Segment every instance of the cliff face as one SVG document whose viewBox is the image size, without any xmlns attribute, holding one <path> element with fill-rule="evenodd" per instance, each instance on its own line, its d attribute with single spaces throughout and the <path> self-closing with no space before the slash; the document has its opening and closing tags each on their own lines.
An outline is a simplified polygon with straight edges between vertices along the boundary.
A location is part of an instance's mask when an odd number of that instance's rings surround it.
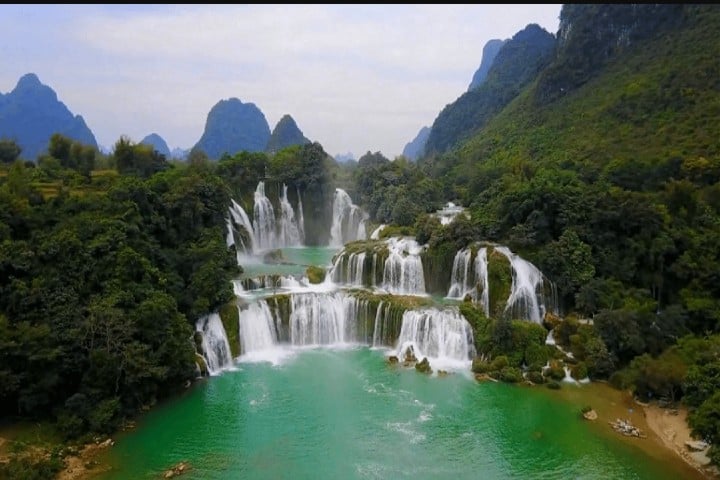
<svg viewBox="0 0 720 480">
<path fill-rule="evenodd" d="M 542 103 L 548 102 L 566 94 L 582 85 L 599 73 L 608 60 L 623 52 L 635 42 L 657 35 L 676 27 L 682 23 L 685 16 L 682 4 L 569 4 L 563 6 L 560 16 L 557 55 L 552 65 L 540 77 L 536 97 Z"/>
<path fill-rule="evenodd" d="M 468 91 L 474 90 L 482 84 L 485 80 L 494 61 L 502 46 L 505 44 L 506 40 L 494 39 L 487 42 L 483 49 L 483 53 L 480 66 L 474 75 L 468 88 Z"/>
<path fill-rule="evenodd" d="M 496 114 L 518 95 L 523 88 L 536 78 L 538 74 L 552 59 L 556 44 L 555 36 L 535 24 L 531 24 L 519 32 L 510 40 L 505 43 L 497 54 L 485 80 L 480 86 L 463 94 L 454 102 L 446 106 L 440 113 L 433 124 L 425 148 L 425 154 L 442 153 L 454 147 L 480 129 Z"/>
</svg>

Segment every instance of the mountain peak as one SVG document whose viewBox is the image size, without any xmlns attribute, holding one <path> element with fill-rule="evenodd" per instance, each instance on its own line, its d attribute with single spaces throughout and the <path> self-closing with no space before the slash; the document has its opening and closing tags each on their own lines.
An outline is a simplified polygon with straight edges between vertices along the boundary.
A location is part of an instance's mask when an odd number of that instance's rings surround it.
<svg viewBox="0 0 720 480">
<path fill-rule="evenodd" d="M 19 78 L 16 89 L 33 88 L 39 87 L 43 86 L 38 77 L 35 73 L 28 73 Z"/>
<path fill-rule="evenodd" d="M 50 139 L 53 134 L 58 133 L 86 145 L 97 147 L 96 139 L 81 115 L 75 115 L 59 100 L 55 91 L 50 87 L 42 83 L 35 73 L 28 73 L 19 78 L 15 89 L 3 96 L 0 105 L 0 137 L 15 138 L 22 149 L 23 158 L 33 160 L 46 151 Z"/>
<path fill-rule="evenodd" d="M 284 114 L 273 130 L 266 149 L 269 153 L 274 153 L 287 147 L 294 145 L 299 145 L 311 143 L 304 135 L 297 125 L 295 121 L 289 114 Z"/>
</svg>

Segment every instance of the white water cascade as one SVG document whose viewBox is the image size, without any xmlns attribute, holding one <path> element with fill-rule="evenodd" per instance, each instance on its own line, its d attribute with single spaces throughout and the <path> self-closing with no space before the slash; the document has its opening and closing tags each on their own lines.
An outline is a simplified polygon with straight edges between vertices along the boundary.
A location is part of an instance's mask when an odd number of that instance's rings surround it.
<svg viewBox="0 0 720 480">
<path fill-rule="evenodd" d="M 385 224 L 381 224 L 371 233 L 370 238 L 372 240 L 378 240 L 381 232 L 386 226 Z"/>
<path fill-rule="evenodd" d="M 541 271 L 531 263 L 523 259 L 503 246 L 499 246 L 494 249 L 507 257 L 510 262 L 512 271 L 512 280 L 511 293 L 506 304 L 505 311 L 510 312 L 513 318 L 527 319 L 536 323 L 541 323 L 546 312 L 544 285 L 544 278 Z"/>
<path fill-rule="evenodd" d="M 365 227 L 366 216 L 362 210 L 357 205 L 353 204 L 352 200 L 345 190 L 336 187 L 333 203 L 333 212 L 330 242 L 330 246 L 342 246 L 346 243 L 358 240 L 362 240 L 366 239 L 367 235 Z"/>
<path fill-rule="evenodd" d="M 298 209 L 297 216 L 298 220 L 297 225 L 300 238 L 302 243 L 304 244 L 305 235 L 304 216 L 303 209 L 302 198 L 300 194 L 299 188 L 296 187 L 296 190 L 298 202 Z"/>
<path fill-rule="evenodd" d="M 366 257 L 366 251 L 354 252 L 349 254 L 342 252 L 336 259 L 329 273 L 329 276 L 333 282 L 343 284 L 355 286 L 363 286 L 364 265 Z"/>
<path fill-rule="evenodd" d="M 228 231 L 227 242 L 228 247 L 236 244 L 236 248 L 238 259 L 238 263 L 240 263 L 240 255 L 254 252 L 254 242 L 255 234 L 253 226 L 246 212 L 235 200 L 231 200 L 231 205 L 229 208 L 229 216 L 227 222 Z M 245 229 L 245 237 L 247 240 L 247 245 L 241 233 L 235 234 L 235 226 Z M 239 242 L 241 248 L 237 248 L 237 244 L 236 237 Z"/>
<path fill-rule="evenodd" d="M 311 293 L 291 295 L 291 309 L 289 322 L 290 328 L 290 344 L 298 346 L 332 345 L 365 342 L 370 333 L 365 331 L 360 327 L 361 310 L 366 309 L 363 313 L 367 315 L 368 303 L 340 292 L 332 293 Z"/>
<path fill-rule="evenodd" d="M 232 367 L 233 361 L 227 335 L 219 315 L 215 313 L 197 319 L 196 326 L 196 330 L 202 334 L 202 349 L 208 371 L 211 375 L 217 375 L 223 370 Z"/>
<path fill-rule="evenodd" d="M 487 257 L 487 248 L 482 246 L 477 252 L 474 262 L 471 262 L 472 250 L 468 248 L 458 251 L 454 259 L 451 277 L 451 285 L 446 297 L 451 299 L 462 300 L 469 294 L 473 302 L 480 302 L 483 307 L 486 317 L 489 317 L 489 295 L 488 280 Z"/>
<path fill-rule="evenodd" d="M 280 199 L 281 212 L 280 225 L 280 236 L 278 240 L 278 246 L 302 246 L 304 239 L 301 235 L 302 230 L 299 225 L 299 222 L 296 222 L 294 210 L 287 197 L 287 186 L 283 183 L 283 193 Z"/>
<path fill-rule="evenodd" d="M 393 294 L 408 295 L 421 295 L 425 294 L 425 286 L 422 262 L 420 255 L 422 248 L 414 239 L 408 238 L 396 238 L 394 237 L 389 239 L 387 243 L 389 252 L 388 258 L 386 259 L 383 272 L 383 283 L 382 288 Z"/>
<path fill-rule="evenodd" d="M 278 343 L 278 335 L 275 321 L 266 300 L 259 300 L 244 308 L 238 307 L 239 319 L 239 330 L 241 354 L 246 355 L 272 348 Z"/>
<path fill-rule="evenodd" d="M 432 308 L 417 310 L 409 310 L 404 313 L 400 335 L 397 343 L 398 347 L 397 354 L 400 359 L 404 358 L 405 353 L 411 346 L 418 361 L 427 356 L 431 363 L 435 362 L 441 365 L 447 363 L 470 362 L 475 355 L 473 335 L 471 326 L 461 314 L 457 308 L 448 308 L 441 310 Z"/>
<path fill-rule="evenodd" d="M 254 196 L 254 204 L 253 213 L 255 232 L 255 247 L 260 250 L 270 249 L 276 247 L 276 224 L 275 213 L 271 202 L 265 194 L 265 186 L 263 181 L 258 183 Z"/>
</svg>

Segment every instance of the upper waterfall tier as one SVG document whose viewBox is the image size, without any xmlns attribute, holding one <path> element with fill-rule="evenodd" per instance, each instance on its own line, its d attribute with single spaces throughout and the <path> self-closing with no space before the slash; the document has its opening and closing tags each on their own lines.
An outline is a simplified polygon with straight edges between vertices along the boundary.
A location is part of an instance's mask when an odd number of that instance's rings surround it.
<svg viewBox="0 0 720 480">
<path fill-rule="evenodd" d="M 328 275 L 335 282 L 339 284 L 381 289 L 390 293 L 404 295 L 426 295 L 423 267 L 420 255 L 424 248 L 413 239 L 392 237 L 386 240 L 363 242 L 351 245 L 338 254 Z"/>
<path fill-rule="evenodd" d="M 298 190 L 297 210 L 293 208 L 288 198 L 288 185 L 282 184 L 282 192 L 278 199 L 279 208 L 277 212 L 265 191 L 265 183 L 260 181 L 254 193 L 254 199 L 252 221 L 241 205 L 233 200 L 229 208 L 227 242 L 228 246 L 235 245 L 238 255 L 243 254 L 250 255 L 276 248 L 302 246 L 304 242 L 304 216 L 302 210 L 302 200 Z"/>
</svg>

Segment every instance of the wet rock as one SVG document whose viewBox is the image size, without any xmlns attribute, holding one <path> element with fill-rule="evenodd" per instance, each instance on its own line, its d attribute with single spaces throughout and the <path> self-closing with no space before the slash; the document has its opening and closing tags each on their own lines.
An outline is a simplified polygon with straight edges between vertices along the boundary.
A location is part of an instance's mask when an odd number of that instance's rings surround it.
<svg viewBox="0 0 720 480">
<path fill-rule="evenodd" d="M 706 442 L 702 441 L 687 441 L 686 440 L 685 445 L 689 450 L 694 451 L 703 451 L 707 449 L 708 445 Z"/>
<path fill-rule="evenodd" d="M 399 358 L 396 356 L 392 355 L 387 358 L 387 362 L 390 364 L 398 364 L 399 362 Z"/>
<path fill-rule="evenodd" d="M 432 373 L 432 370 L 428 360 L 425 356 L 422 361 L 421 361 L 415 365 L 415 369 L 419 372 L 428 374 Z"/>
<path fill-rule="evenodd" d="M 597 412 L 592 409 L 589 410 L 583 413 L 583 417 L 588 420 L 594 421 L 595 420 L 598 418 Z"/>
</svg>

